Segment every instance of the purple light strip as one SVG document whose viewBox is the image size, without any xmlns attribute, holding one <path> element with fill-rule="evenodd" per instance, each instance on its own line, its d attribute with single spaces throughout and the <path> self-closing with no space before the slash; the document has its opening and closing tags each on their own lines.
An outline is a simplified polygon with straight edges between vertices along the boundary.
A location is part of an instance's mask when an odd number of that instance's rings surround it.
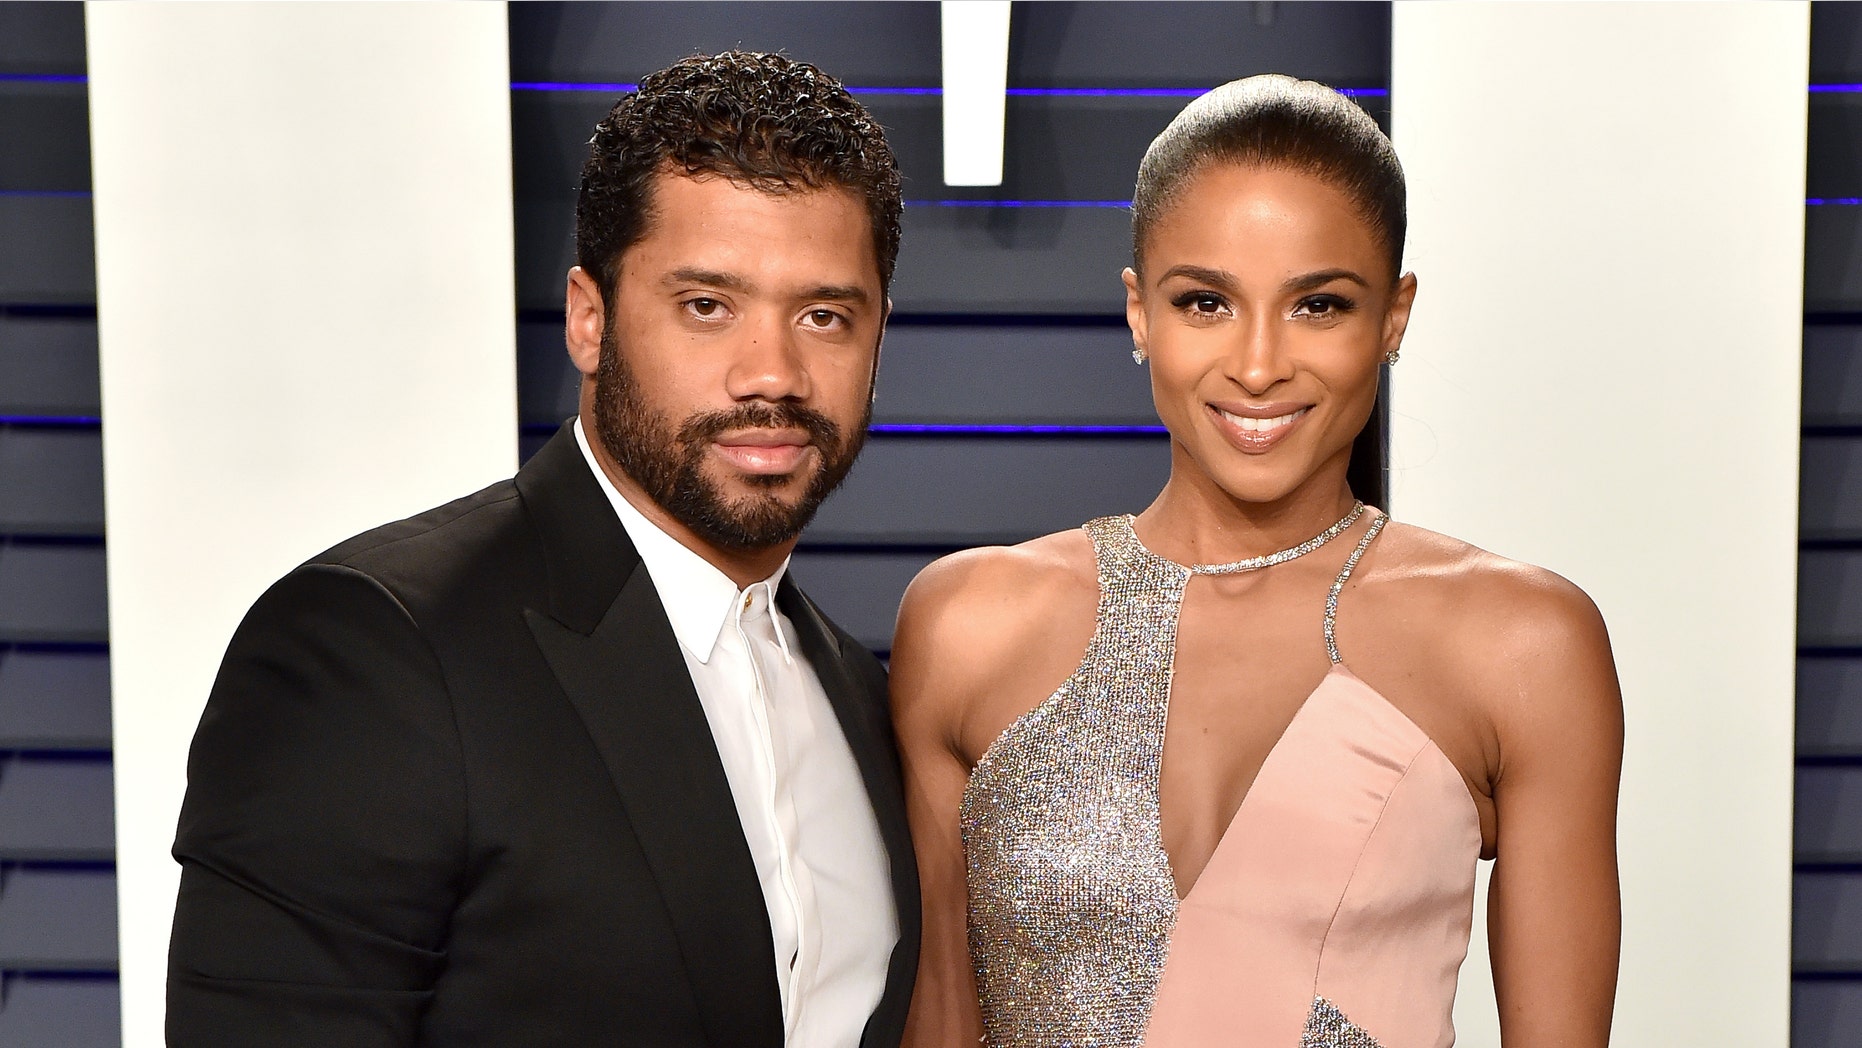
<svg viewBox="0 0 1862 1048">
<path fill-rule="evenodd" d="M 510 86 L 513 91 L 551 91 L 624 93 L 635 92 L 638 88 L 637 83 L 536 81 L 537 82 L 512 82 Z"/>
<path fill-rule="evenodd" d="M 1027 97 L 1196 97 L 1208 92 L 1206 87 L 1164 88 L 1024 88 L 1006 88 L 1008 96 Z M 510 84 L 513 91 L 549 91 L 626 93 L 638 90 L 637 83 L 613 82 L 515 81 Z M 944 90 L 938 86 L 848 86 L 846 90 L 855 95 L 882 96 L 940 96 Z M 1338 93 L 1353 97 L 1388 97 L 1388 88 L 1340 88 Z"/>
<path fill-rule="evenodd" d="M 1211 89 L 1204 87 L 1180 88 L 1009 88 L 1004 92 L 1010 96 L 1056 97 L 1199 97 Z M 1388 97 L 1390 93 L 1388 88 L 1334 88 L 1337 93 L 1350 97 Z M 871 89 L 849 88 L 855 93 Z"/>
<path fill-rule="evenodd" d="M 102 420 L 98 417 L 82 416 L 7 415 L 0 415 L 0 425 L 83 428 L 99 426 Z"/>
<path fill-rule="evenodd" d="M 904 205 L 910 207 L 997 208 L 1093 208 L 1130 209 L 1130 200 L 1035 200 L 1003 199 L 999 200 L 905 200 Z"/>
<path fill-rule="evenodd" d="M 1054 424 L 877 424 L 869 427 L 869 432 L 876 434 L 915 435 L 1157 435 L 1167 432 L 1162 425 L 1076 425 Z"/>
<path fill-rule="evenodd" d="M 905 200 L 904 205 L 910 207 L 999 208 L 1092 208 L 1129 209 L 1132 205 L 1130 200 L 1029 200 L 1006 199 L 1002 200 Z M 1833 205 L 1854 206 L 1862 205 L 1862 197 L 1817 197 L 1804 200 L 1807 206 Z"/>
<path fill-rule="evenodd" d="M 1130 200 L 984 199 L 910 199 L 902 201 L 906 207 L 985 208 L 1059 208 L 1128 209 L 1132 206 Z M 0 198 L 48 198 L 87 199 L 93 197 L 92 190 L 48 190 L 0 189 Z M 1812 197 L 1805 200 L 1806 206 L 1862 206 L 1862 197 Z"/>
<path fill-rule="evenodd" d="M 1208 88 L 1008 88 L 1006 94 L 1018 96 L 1081 97 L 1196 97 L 1206 92 Z M 637 90 L 637 83 L 613 82 L 515 81 L 510 83 L 511 90 L 530 91 L 570 91 L 623 93 Z M 84 74 L 46 74 L 0 73 L 0 83 L 58 83 L 87 84 L 89 77 Z M 850 93 L 876 95 L 941 95 L 942 87 L 872 86 L 848 86 Z M 1809 93 L 1862 93 L 1862 83 L 1808 84 Z M 1389 97 L 1388 88 L 1335 88 L 1339 93 L 1351 97 Z"/>
</svg>

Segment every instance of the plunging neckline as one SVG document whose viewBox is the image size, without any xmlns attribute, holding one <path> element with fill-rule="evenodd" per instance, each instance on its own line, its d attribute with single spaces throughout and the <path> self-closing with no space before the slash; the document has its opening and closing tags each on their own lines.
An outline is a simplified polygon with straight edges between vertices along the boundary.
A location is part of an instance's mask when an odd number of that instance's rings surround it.
<svg viewBox="0 0 1862 1048">
<path fill-rule="evenodd" d="M 1360 678 L 1343 663 L 1330 664 L 1326 673 L 1299 703 L 1257 767 L 1247 788 L 1219 834 L 1215 844 L 1187 892 L 1178 891 L 1176 900 L 1179 907 L 1191 902 L 1211 871 L 1229 850 L 1236 825 L 1247 811 L 1260 781 L 1283 749 L 1283 744 L 1302 719 L 1306 718 L 1315 698 L 1338 678 L 1361 689 L 1379 705 L 1392 713 L 1424 743 L 1415 755 L 1433 749 L 1461 779 L 1459 770 L 1425 730 L 1377 689 Z M 1169 729 L 1167 695 L 1164 743 L 1160 748 L 1156 804 L 1158 814 L 1157 845 L 1174 886 L 1178 885 L 1177 866 L 1163 843 L 1161 781 L 1162 767 L 1168 751 Z M 1464 792 L 1470 812 L 1478 822 L 1478 810 L 1471 795 Z"/>
<path fill-rule="evenodd" d="M 1178 906 L 1188 902 L 1231 837 L 1233 829 L 1254 793 L 1254 788 L 1289 733 L 1309 707 L 1313 697 L 1328 685 L 1335 674 L 1341 673 L 1356 682 L 1414 726 L 1412 721 L 1378 692 L 1351 672 L 1333 650 L 1326 672 L 1296 706 L 1257 765 L 1235 808 L 1230 812 L 1210 853 L 1185 892 L 1176 863 L 1164 843 L 1162 789 L 1163 770 L 1170 760 L 1170 712 L 1174 702 L 1175 671 L 1181 635 L 1182 608 L 1189 580 L 1203 573 L 1152 550 L 1135 531 L 1135 515 L 1125 515 L 1122 527 L 1134 548 L 1145 557 L 1172 568 L 1182 576 L 1185 593 L 1178 598 L 1176 628 L 1173 632 L 1169 663 L 1171 670 L 1164 698 L 1163 733 L 1159 748 L 1157 781 L 1153 784 L 1154 802 L 1158 817 L 1155 837 L 1165 868 L 1169 871 Z M 1368 544 L 1377 534 L 1385 515 L 1373 509 L 1371 526 L 1335 581 L 1334 596 L 1348 578 Z M 1331 638 L 1336 609 L 1335 599 L 1327 602 L 1326 635 Z M 1356 512 L 1350 517 L 1355 524 Z"/>
<path fill-rule="evenodd" d="M 1179 907 L 1189 901 L 1230 840 L 1234 828 L 1255 792 L 1255 786 L 1280 749 L 1283 742 L 1306 711 L 1312 700 L 1330 681 L 1334 674 L 1344 674 L 1356 679 L 1342 663 L 1329 665 L 1327 672 L 1294 709 L 1293 714 L 1281 728 L 1253 773 L 1239 801 L 1223 825 L 1214 845 L 1187 891 L 1182 890 L 1177 864 L 1164 844 L 1162 786 L 1163 770 L 1169 759 L 1170 723 L 1169 714 L 1174 694 L 1174 676 L 1171 690 L 1166 694 L 1163 741 L 1159 748 L 1159 773 L 1154 788 L 1158 818 L 1156 839 L 1166 867 L 1169 871 Z M 1171 664 L 1174 669 L 1176 663 L 1174 650 Z"/>
</svg>

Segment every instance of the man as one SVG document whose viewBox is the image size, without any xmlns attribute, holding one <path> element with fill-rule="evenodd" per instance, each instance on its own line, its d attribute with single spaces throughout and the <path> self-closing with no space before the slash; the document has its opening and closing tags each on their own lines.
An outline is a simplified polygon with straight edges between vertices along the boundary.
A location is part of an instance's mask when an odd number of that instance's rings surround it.
<svg viewBox="0 0 1862 1048">
<path fill-rule="evenodd" d="M 896 1046 L 915 967 L 919 901 L 877 660 L 821 615 L 785 574 L 801 527 L 850 467 L 866 430 L 902 208 L 896 164 L 877 124 L 831 77 L 778 56 L 735 52 L 685 61 L 649 77 L 596 128 L 577 201 L 577 266 L 568 274 L 566 341 L 583 379 L 578 414 L 507 483 L 349 540 L 297 569 L 260 598 L 233 638 L 194 742 L 175 855 L 184 867 L 170 958 L 168 1038 L 176 1046 Z"/>
</svg>

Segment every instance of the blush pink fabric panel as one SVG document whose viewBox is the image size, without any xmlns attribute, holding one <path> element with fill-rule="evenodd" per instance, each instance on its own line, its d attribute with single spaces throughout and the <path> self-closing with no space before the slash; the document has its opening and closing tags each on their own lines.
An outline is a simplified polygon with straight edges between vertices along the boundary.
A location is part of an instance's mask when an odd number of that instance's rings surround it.
<svg viewBox="0 0 1862 1048">
<path fill-rule="evenodd" d="M 1146 1037 L 1148 1048 L 1187 1048 L 1219 1043 L 1247 1048 L 1298 1048 L 1315 997 L 1324 996 L 1384 1048 L 1440 1048 L 1453 1042 L 1451 1015 L 1456 973 L 1466 953 L 1480 840 L 1477 812 L 1456 768 L 1412 721 L 1342 666 L 1335 666 L 1298 713 L 1270 756 L 1179 914 Z"/>
</svg>

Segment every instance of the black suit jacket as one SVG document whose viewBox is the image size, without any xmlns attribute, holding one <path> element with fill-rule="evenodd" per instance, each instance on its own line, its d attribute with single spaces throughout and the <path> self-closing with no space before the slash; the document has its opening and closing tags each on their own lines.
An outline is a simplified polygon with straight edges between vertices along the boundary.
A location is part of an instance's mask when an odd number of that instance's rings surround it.
<svg viewBox="0 0 1862 1048">
<path fill-rule="evenodd" d="M 689 1046 L 780 1048 L 784 1035 L 767 913 L 719 756 L 653 583 L 565 426 L 515 477 L 464 499 L 356 537 L 296 569 L 259 598 L 232 640 L 194 740 L 175 853 L 183 868 L 170 956 L 167 1032 L 171 1046 Z M 863 1048 L 893 1048 L 902 1030 L 918 950 L 918 895 L 879 663 L 785 581 L 777 597 L 838 715 L 879 818 L 902 932 Z"/>
</svg>

